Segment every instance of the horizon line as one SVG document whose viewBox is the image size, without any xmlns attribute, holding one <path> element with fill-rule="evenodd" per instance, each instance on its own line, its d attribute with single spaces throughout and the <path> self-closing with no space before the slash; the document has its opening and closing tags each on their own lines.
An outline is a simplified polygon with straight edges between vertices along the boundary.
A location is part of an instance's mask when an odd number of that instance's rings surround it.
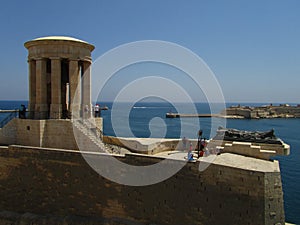
<svg viewBox="0 0 300 225">
<path fill-rule="evenodd" d="M 271 101 L 265 102 L 247 101 L 225 101 L 225 104 L 233 103 L 236 104 L 242 103 L 241 104 L 247 103 L 256 104 L 300 104 L 300 102 L 291 102 L 275 101 L 269 102 Z M 100 102 L 107 102 L 112 103 L 110 102 L 127 103 L 133 103 L 129 101 L 118 101 L 108 100 L 104 100 L 102 101 L 96 101 L 97 103 Z M 170 102 L 160 101 L 153 101 L 149 100 L 151 101 L 140 101 L 140 103 L 168 103 Z M 195 101 L 192 103 L 199 103 L 216 104 L 220 104 L 223 102 L 214 102 L 210 103 L 206 101 Z M 12 101 L 10 102 L 17 101 L 25 101 L 29 102 L 29 100 L 20 99 L 8 100 L 0 99 L 0 101 L 7 101 L 5 102 Z M 181 101 L 176 101 L 176 103 L 185 103 L 187 102 Z M 94 102 L 93 100 L 92 102 Z"/>
</svg>

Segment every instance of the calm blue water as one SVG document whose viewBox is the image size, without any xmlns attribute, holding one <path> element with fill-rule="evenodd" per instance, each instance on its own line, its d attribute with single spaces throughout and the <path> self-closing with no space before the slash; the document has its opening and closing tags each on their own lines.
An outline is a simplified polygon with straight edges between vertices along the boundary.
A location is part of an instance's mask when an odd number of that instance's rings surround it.
<svg viewBox="0 0 300 225">
<path fill-rule="evenodd" d="M 169 112 L 177 112 L 176 108 L 170 104 L 165 102 L 157 103 L 137 103 L 132 107 L 125 103 L 119 104 L 112 109 L 112 103 L 101 103 L 99 104 L 108 106 L 111 110 L 102 111 L 102 116 L 104 119 L 104 131 L 105 135 L 109 135 L 145 137 L 156 137 L 177 138 L 185 136 L 189 138 L 197 138 L 198 127 L 196 123 L 200 124 L 200 129 L 202 129 L 205 137 L 209 138 L 211 127 L 213 131 L 212 134 L 213 137 L 215 130 L 226 121 L 226 127 L 244 130 L 256 130 L 265 131 L 274 128 L 276 135 L 291 146 L 291 153 L 289 156 L 275 157 L 280 161 L 280 165 L 283 185 L 286 221 L 298 224 L 300 224 L 300 140 L 300 119 L 269 119 L 253 120 L 221 119 L 214 119 L 211 125 L 212 118 L 201 118 L 169 119 L 165 118 L 165 114 Z M 13 109 L 17 108 L 22 104 L 28 105 L 26 101 L 0 101 L 0 109 Z M 195 105 L 198 113 L 211 113 L 208 104 L 204 103 L 200 103 Z M 0 120 L 4 115 L 0 114 Z M 183 129 L 183 133 L 179 132 Z M 182 108 L 180 107 L 180 113 Z"/>
</svg>

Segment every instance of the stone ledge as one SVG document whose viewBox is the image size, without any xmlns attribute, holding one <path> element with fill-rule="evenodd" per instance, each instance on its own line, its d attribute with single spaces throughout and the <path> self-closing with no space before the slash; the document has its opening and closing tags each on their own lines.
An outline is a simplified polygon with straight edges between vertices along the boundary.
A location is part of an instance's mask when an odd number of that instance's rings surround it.
<svg viewBox="0 0 300 225">
<path fill-rule="evenodd" d="M 234 167 L 241 169 L 242 169 L 265 172 L 280 172 L 279 164 L 277 160 L 271 161 L 263 160 L 245 156 L 243 156 L 235 154 L 228 153 L 224 153 L 216 157 L 216 159 L 212 162 L 215 164 L 227 166 Z"/>
<path fill-rule="evenodd" d="M 220 155 L 211 155 L 207 157 L 202 157 L 193 162 L 207 163 L 224 166 L 237 168 L 246 170 L 264 172 L 280 172 L 278 160 L 270 161 L 230 153 L 224 153 Z M 156 155 L 148 155 L 136 153 L 126 153 L 125 155 L 104 153 L 98 152 L 83 152 L 76 150 L 71 150 L 52 148 L 45 148 L 28 146 L 16 145 L 11 145 L 7 148 L 14 150 L 20 150 L 24 149 L 33 150 L 37 153 L 40 151 L 45 151 L 67 153 L 80 155 L 82 154 L 100 156 L 110 156 L 120 158 L 133 158 L 135 157 L 147 159 L 161 160 L 168 159 L 174 161 L 186 161 L 185 157 L 187 153 L 180 152 L 176 152 L 172 151 L 166 152 Z M 178 157 L 175 156 L 178 155 Z"/>
</svg>

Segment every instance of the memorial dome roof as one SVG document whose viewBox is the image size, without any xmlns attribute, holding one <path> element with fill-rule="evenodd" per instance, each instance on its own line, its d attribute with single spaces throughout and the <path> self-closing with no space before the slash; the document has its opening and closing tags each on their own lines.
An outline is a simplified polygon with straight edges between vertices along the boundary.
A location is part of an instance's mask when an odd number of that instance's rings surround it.
<svg viewBox="0 0 300 225">
<path fill-rule="evenodd" d="M 85 46 L 86 46 L 92 51 L 95 47 L 91 44 L 87 42 L 73 37 L 63 36 L 48 36 L 44 37 L 41 37 L 25 42 L 25 47 L 27 48 L 31 46 L 36 45 L 39 43 L 48 43 L 50 41 L 55 41 L 59 42 L 63 41 L 70 42 L 75 42 L 79 44 L 81 43 L 82 44 Z"/>
<path fill-rule="evenodd" d="M 58 40 L 73 41 L 87 43 L 88 45 L 88 42 L 72 37 L 64 36 L 45 36 L 47 37 L 42 37 L 34 39 L 31 41 L 47 40 Z"/>
</svg>

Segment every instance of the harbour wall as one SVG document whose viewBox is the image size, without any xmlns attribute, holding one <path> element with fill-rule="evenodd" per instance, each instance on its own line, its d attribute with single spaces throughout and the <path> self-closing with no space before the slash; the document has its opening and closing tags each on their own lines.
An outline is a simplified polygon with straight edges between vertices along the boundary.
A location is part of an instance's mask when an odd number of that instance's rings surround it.
<svg viewBox="0 0 300 225">
<path fill-rule="evenodd" d="M 115 183 L 101 176 L 90 167 L 78 151 L 12 145 L 0 149 L 0 224 L 19 224 L 20 217 L 1 217 L 4 212 L 11 211 L 19 214 L 30 213 L 50 216 L 51 218 L 84 218 L 88 220 L 92 218 L 101 218 L 110 221 L 119 221 L 106 224 L 132 225 L 144 224 L 171 225 L 194 224 L 246 224 L 250 225 L 271 224 L 284 224 L 283 196 L 279 166 L 277 161 L 267 161 L 227 153 L 219 155 L 205 171 L 199 172 L 199 161 L 187 163 L 179 172 L 163 182 L 147 186 L 128 186 Z M 127 154 L 123 156 L 114 156 L 123 163 L 139 166 L 144 166 L 160 162 L 163 158 L 136 154 Z M 109 155 L 85 153 L 89 157 L 96 157 L 99 162 L 105 164 Z M 88 224 L 87 222 L 81 223 L 82 220 L 76 220 L 70 223 L 63 219 L 63 224 Z M 177 163 L 174 159 L 170 164 Z M 51 224 L 49 220 L 46 224 Z"/>
</svg>

